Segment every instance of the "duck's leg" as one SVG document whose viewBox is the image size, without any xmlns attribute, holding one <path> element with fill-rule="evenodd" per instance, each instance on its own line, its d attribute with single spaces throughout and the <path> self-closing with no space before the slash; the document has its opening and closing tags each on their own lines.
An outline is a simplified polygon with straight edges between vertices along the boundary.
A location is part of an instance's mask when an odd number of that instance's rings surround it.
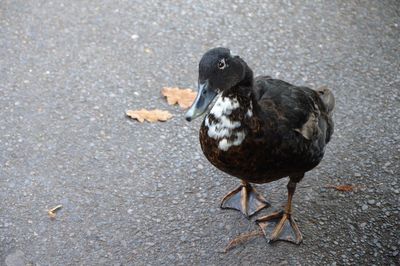
<svg viewBox="0 0 400 266">
<path fill-rule="evenodd" d="M 234 209 L 240 211 L 247 217 L 249 217 L 265 207 L 269 207 L 270 205 L 265 199 L 264 197 L 257 193 L 257 192 L 247 181 L 242 181 L 242 185 L 227 194 L 223 199 L 220 206 L 223 209 Z"/>
<path fill-rule="evenodd" d="M 292 215 L 292 198 L 296 188 L 296 183 L 290 180 L 287 186 L 288 192 L 288 201 L 284 211 L 275 212 L 269 215 L 260 218 L 256 221 L 261 228 L 269 242 L 273 242 L 278 240 L 282 240 L 291 242 L 299 245 L 302 241 L 302 235 Z"/>
</svg>

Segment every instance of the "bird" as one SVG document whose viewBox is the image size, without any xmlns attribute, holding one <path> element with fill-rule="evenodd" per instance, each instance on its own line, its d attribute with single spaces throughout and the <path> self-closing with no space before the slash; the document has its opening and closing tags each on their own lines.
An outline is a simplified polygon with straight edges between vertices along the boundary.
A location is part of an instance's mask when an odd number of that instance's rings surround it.
<svg viewBox="0 0 400 266">
<path fill-rule="evenodd" d="M 208 161 L 218 169 L 241 180 L 240 186 L 227 194 L 222 201 L 220 207 L 224 209 L 234 209 L 240 211 L 248 218 L 263 209 L 271 206 L 261 194 L 256 191 L 252 184 L 264 184 L 288 177 L 287 192 L 288 190 L 287 202 L 284 209 L 272 213 L 256 220 L 269 243 L 281 240 L 299 244 L 304 240 L 292 213 L 292 200 L 297 185 L 303 178 L 305 173 L 316 167 L 321 161 L 334 130 L 333 115 L 336 100 L 331 90 L 326 87 L 322 87 L 315 90 L 304 86 L 296 86 L 284 81 L 267 76 L 253 76 L 253 71 L 241 57 L 232 53 L 229 48 L 217 47 L 209 50 L 203 55 L 199 63 L 198 88 L 195 100 L 184 116 L 189 122 L 205 113 L 199 132 L 200 147 Z"/>
</svg>

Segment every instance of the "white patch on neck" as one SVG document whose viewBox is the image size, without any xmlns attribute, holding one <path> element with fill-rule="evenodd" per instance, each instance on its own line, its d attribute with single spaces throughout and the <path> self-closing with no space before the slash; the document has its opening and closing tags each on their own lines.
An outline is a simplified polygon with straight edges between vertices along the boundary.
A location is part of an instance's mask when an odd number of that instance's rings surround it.
<svg viewBox="0 0 400 266">
<path fill-rule="evenodd" d="M 248 109 L 246 115 L 246 116 L 250 118 L 251 116 L 252 118 L 253 113 L 251 109 Z"/>
<path fill-rule="evenodd" d="M 220 150 L 227 151 L 232 145 L 237 146 L 241 144 L 245 137 L 245 131 L 232 132 L 232 130 L 241 126 L 240 121 L 233 121 L 228 118 L 232 111 L 240 107 L 238 100 L 235 98 L 224 97 L 220 96 L 213 107 L 210 112 L 217 120 L 218 122 L 214 121 L 210 123 L 208 114 L 205 119 L 205 126 L 209 127 L 207 133 L 209 137 L 219 141 L 218 147 Z M 227 141 L 232 135 L 233 133 L 235 137 L 233 141 Z"/>
<path fill-rule="evenodd" d="M 238 98 L 235 98 L 231 99 L 227 97 L 223 97 L 221 94 L 213 107 L 210 112 L 212 114 L 217 118 L 221 117 L 223 115 L 229 115 L 233 112 L 232 111 L 239 107 L 239 103 L 237 99 Z"/>
<path fill-rule="evenodd" d="M 234 141 L 229 141 L 225 138 L 219 141 L 218 148 L 221 150 L 226 151 L 232 146 L 238 146 L 242 143 L 245 138 L 246 135 L 245 135 L 244 131 L 240 131 L 235 133 L 236 137 Z"/>
<path fill-rule="evenodd" d="M 253 107 L 252 105 L 252 101 L 250 101 L 250 105 L 248 110 L 247 111 L 246 116 L 248 117 L 252 117 L 253 113 L 252 111 Z"/>
<path fill-rule="evenodd" d="M 230 147 L 232 145 L 228 144 L 227 138 L 226 140 L 225 138 L 223 139 L 219 142 L 218 147 L 220 150 L 227 151 Z"/>
<path fill-rule="evenodd" d="M 237 131 L 236 138 L 233 142 L 232 144 L 236 146 L 241 144 L 243 140 L 244 140 L 246 135 L 245 135 L 244 131 L 239 131 L 238 133 Z"/>
<path fill-rule="evenodd" d="M 237 121 L 233 121 L 229 120 L 226 116 L 222 116 L 219 118 L 221 122 L 215 123 L 216 122 L 210 123 L 207 115 L 205 122 L 205 124 L 208 128 L 208 136 L 215 139 L 220 139 L 225 137 L 229 137 L 231 134 L 233 129 L 240 127 L 241 123 Z"/>
</svg>

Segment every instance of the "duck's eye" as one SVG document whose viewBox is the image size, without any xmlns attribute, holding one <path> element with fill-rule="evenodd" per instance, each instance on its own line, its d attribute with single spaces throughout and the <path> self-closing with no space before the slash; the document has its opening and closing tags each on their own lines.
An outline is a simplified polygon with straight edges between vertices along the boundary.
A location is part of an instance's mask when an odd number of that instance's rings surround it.
<svg viewBox="0 0 400 266">
<path fill-rule="evenodd" d="M 223 69 L 227 66 L 226 65 L 225 59 L 221 59 L 218 63 L 218 67 L 219 69 Z"/>
</svg>

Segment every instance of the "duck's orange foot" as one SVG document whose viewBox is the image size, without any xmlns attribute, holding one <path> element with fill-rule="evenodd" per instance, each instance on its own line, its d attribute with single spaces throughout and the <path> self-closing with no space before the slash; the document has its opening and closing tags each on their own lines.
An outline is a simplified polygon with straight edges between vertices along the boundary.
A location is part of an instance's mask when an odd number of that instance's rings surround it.
<svg viewBox="0 0 400 266">
<path fill-rule="evenodd" d="M 279 240 L 287 241 L 292 243 L 299 244 L 302 242 L 302 235 L 296 223 L 291 214 L 286 213 L 283 211 L 275 212 L 269 215 L 260 218 L 256 220 L 256 221 L 263 231 L 265 236 L 270 243 Z"/>
<path fill-rule="evenodd" d="M 266 201 L 264 197 L 257 193 L 257 192 L 251 185 L 247 183 L 243 183 L 242 185 L 237 188 L 226 195 L 223 199 L 220 206 L 223 209 L 234 209 L 239 211 L 243 213 L 247 217 L 251 216 L 262 209 L 271 205 Z"/>
</svg>

